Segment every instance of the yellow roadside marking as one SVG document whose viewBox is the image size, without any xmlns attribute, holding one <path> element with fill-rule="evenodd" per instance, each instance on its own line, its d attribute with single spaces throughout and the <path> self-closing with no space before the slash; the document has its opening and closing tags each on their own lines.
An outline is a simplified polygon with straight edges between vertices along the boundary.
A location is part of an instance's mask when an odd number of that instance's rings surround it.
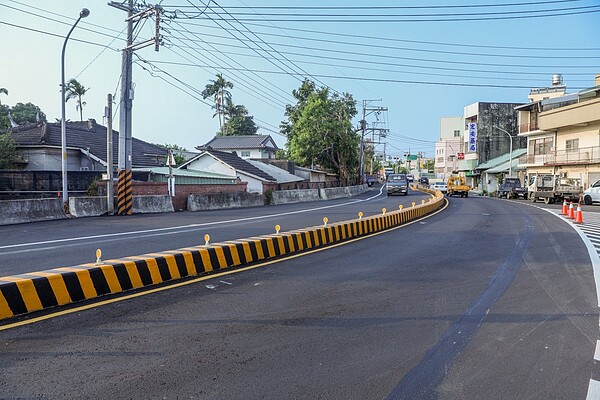
<svg viewBox="0 0 600 400">
<path fill-rule="evenodd" d="M 249 266 L 216 273 L 180 282 L 173 283 L 165 286 L 149 289 L 134 293 L 100 301 L 96 301 L 90 304 L 74 307 L 66 310 L 62 310 L 44 315 L 4 325 L 0 325 L 0 331 L 6 330 L 39 322 L 53 318 L 103 306 L 139 297 L 198 283 L 204 281 L 238 273 L 290 260 L 344 245 L 376 236 L 408 226 L 434 216 L 447 208 L 449 204 L 448 200 L 444 198 L 444 206 L 433 213 L 414 220 L 402 225 L 397 226 L 384 231 L 375 232 L 365 236 L 359 237 L 338 243 L 334 243 L 328 246 L 314 249 L 301 253 L 295 254 Z M 57 270 L 67 270 L 77 272 L 84 272 L 73 268 L 61 268 Z M 0 308 L 4 305 L 0 296 Z"/>
</svg>

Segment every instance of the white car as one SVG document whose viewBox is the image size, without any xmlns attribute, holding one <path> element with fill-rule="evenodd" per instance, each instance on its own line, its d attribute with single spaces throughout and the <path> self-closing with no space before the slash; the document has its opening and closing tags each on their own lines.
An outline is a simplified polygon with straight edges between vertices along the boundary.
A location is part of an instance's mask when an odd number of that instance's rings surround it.
<svg viewBox="0 0 600 400">
<path fill-rule="evenodd" d="M 594 183 L 587 189 L 583 192 L 583 200 L 586 205 L 590 205 L 594 203 L 599 203 L 600 201 L 600 180 L 599 180 Z"/>
<path fill-rule="evenodd" d="M 447 189 L 447 184 L 444 182 L 433 182 L 435 183 L 431 183 L 429 188 L 433 190 L 438 190 L 442 192 L 442 193 L 446 193 Z"/>
</svg>

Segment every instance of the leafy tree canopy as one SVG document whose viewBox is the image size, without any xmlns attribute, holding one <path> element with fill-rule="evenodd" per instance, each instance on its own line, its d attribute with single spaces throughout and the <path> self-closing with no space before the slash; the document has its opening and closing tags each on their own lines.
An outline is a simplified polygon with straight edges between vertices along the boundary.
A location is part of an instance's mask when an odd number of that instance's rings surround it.
<svg viewBox="0 0 600 400">
<path fill-rule="evenodd" d="M 316 88 L 313 82 L 305 80 L 298 90 L 294 90 L 292 94 L 297 100 L 297 105 L 287 105 L 286 110 L 287 122 L 283 122 L 281 126 L 281 132 L 287 135 L 288 139 L 286 145 L 291 159 L 302 166 L 318 166 L 323 169 L 337 173 L 342 181 L 347 182 L 352 176 L 356 176 L 359 160 L 359 146 L 360 138 L 353 128 L 351 119 L 357 114 L 355 101 L 349 93 L 330 95 L 328 88 Z"/>
<path fill-rule="evenodd" d="M 253 117 L 248 115 L 248 111 L 244 105 L 235 105 L 232 100 L 228 98 L 226 101 L 225 114 L 227 118 L 225 123 L 217 134 L 217 136 L 252 135 L 257 134 L 258 128 L 253 119 Z"/>
<path fill-rule="evenodd" d="M 9 110 L 13 120 L 20 125 L 28 123 L 36 123 L 39 115 L 39 121 L 46 121 L 46 116 L 39 107 L 31 103 L 18 103 L 12 107 L 2 104 L 0 106 L 0 131 L 6 130 L 12 127 L 11 126 L 8 117 Z"/>
<path fill-rule="evenodd" d="M 8 169 L 12 167 L 15 158 L 17 153 L 16 144 L 10 133 L 0 134 L 0 169 Z"/>
</svg>

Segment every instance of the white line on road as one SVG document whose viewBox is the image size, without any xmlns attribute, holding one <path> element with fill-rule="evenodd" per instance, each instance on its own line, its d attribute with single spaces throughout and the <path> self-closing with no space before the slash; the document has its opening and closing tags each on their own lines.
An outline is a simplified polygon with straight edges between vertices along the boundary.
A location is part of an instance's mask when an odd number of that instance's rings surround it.
<svg viewBox="0 0 600 400">
<path fill-rule="evenodd" d="M 26 247 L 30 246 L 49 245 L 70 242 L 83 241 L 93 239 L 107 238 L 134 235 L 147 235 L 153 233 L 165 234 L 184 233 L 201 227 L 212 226 L 256 220 L 269 219 L 277 217 L 304 213 L 319 210 L 340 207 L 362 202 L 366 202 L 375 199 L 381 195 L 381 189 L 379 194 L 370 197 L 366 199 L 360 199 L 338 204 L 319 207 L 313 207 L 295 211 L 235 219 L 228 220 L 178 226 L 135 231 L 86 236 L 51 240 L 35 242 L 21 243 L 17 244 L 0 246 L 0 250 Z"/>
</svg>

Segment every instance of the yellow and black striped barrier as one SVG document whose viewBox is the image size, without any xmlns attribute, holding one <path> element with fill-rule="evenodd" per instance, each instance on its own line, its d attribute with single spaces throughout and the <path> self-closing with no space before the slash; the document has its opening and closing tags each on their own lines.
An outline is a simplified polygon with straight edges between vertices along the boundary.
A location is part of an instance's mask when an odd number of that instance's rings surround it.
<svg viewBox="0 0 600 400">
<path fill-rule="evenodd" d="M 118 170 L 117 195 L 117 215 L 131 215 L 133 207 L 132 180 L 132 170 Z"/>
<path fill-rule="evenodd" d="M 186 277 L 190 277 L 245 265 L 339 242 L 389 229 L 424 216 L 440 208 L 444 200 L 442 193 L 427 191 L 434 196 L 429 202 L 373 216 L 275 234 L 210 244 L 179 249 L 101 262 L 99 253 L 97 262 L 12 276 L 0 277 L 0 320 L 32 312 L 107 295 L 150 286 Z"/>
</svg>

